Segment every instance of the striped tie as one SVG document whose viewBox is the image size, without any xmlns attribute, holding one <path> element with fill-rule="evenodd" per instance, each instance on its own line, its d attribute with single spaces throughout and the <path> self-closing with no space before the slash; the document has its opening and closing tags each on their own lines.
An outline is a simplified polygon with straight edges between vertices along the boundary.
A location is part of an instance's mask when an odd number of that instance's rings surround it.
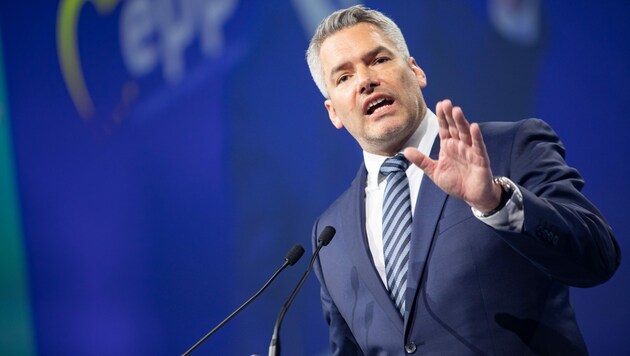
<svg viewBox="0 0 630 356">
<path fill-rule="evenodd" d="M 412 217 L 411 210 L 411 205 L 408 180 L 405 172 L 409 163 L 400 152 L 396 156 L 386 159 L 380 169 L 381 174 L 387 176 L 387 182 L 383 198 L 382 220 L 386 278 L 391 296 L 402 316 L 405 314 L 405 293 L 407 282 L 407 276 Z"/>
</svg>

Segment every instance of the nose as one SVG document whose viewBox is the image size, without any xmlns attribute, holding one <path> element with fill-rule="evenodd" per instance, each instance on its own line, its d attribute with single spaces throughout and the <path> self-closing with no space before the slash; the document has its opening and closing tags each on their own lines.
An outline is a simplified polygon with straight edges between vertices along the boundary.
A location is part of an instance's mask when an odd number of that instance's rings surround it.
<svg viewBox="0 0 630 356">
<path fill-rule="evenodd" d="M 368 67 L 357 70 L 357 74 L 359 78 L 358 83 L 358 91 L 362 94 L 369 94 L 373 92 L 376 87 L 380 85 L 380 82 L 376 74 L 373 70 Z"/>
</svg>

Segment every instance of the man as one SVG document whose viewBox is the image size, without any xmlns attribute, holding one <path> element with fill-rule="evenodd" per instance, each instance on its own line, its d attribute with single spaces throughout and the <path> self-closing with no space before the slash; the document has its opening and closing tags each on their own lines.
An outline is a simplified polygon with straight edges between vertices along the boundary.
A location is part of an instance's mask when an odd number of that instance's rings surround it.
<svg viewBox="0 0 630 356">
<path fill-rule="evenodd" d="M 547 354 L 576 355 L 588 353 L 568 299 L 569 286 L 590 287 L 610 279 L 620 262 L 620 253 L 610 228 L 596 208 L 579 191 L 584 183 L 578 172 L 565 164 L 563 147 L 552 129 L 540 120 L 525 120 L 515 123 L 469 124 L 462 110 L 447 100 L 437 103 L 435 114 L 427 109 L 421 90 L 427 86 L 426 76 L 409 52 L 399 28 L 382 13 L 357 6 L 333 13 L 320 24 L 307 50 L 308 65 L 321 92 L 331 121 L 338 130 L 344 126 L 363 148 L 364 160 L 353 183 L 315 222 L 312 243 L 326 226 L 333 226 L 337 232 L 332 242 L 322 251 L 315 269 L 321 284 L 321 299 L 329 330 L 333 355 L 466 354 Z"/>
</svg>

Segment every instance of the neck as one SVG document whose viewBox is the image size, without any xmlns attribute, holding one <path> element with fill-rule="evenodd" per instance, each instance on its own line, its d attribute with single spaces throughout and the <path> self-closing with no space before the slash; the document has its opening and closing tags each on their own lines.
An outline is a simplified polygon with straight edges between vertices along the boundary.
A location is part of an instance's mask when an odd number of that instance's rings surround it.
<svg viewBox="0 0 630 356">
<path fill-rule="evenodd" d="M 418 129 L 424 118 L 424 114 L 417 122 L 410 131 L 405 134 L 405 135 L 394 141 L 383 142 L 378 142 L 360 143 L 363 150 L 372 154 L 389 157 L 393 156 L 398 153 L 402 151 L 408 144 L 410 139 Z"/>
</svg>

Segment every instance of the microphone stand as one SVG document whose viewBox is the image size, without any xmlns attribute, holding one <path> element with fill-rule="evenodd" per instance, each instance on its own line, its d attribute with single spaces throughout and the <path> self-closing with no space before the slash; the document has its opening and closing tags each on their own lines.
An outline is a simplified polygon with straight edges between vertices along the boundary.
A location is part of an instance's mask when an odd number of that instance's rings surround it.
<svg viewBox="0 0 630 356">
<path fill-rule="evenodd" d="M 282 308 L 276 320 L 272 337 L 269 348 L 269 356 L 280 356 L 280 337 L 279 333 L 282 322 L 285 315 L 294 299 L 305 282 L 308 275 L 312 268 L 321 248 L 329 244 L 336 232 L 334 228 L 330 226 L 326 226 L 318 238 L 318 243 L 315 251 L 311 259 L 308 267 L 302 276 L 298 284 L 295 288 L 287 301 Z"/>
<path fill-rule="evenodd" d="M 251 297 L 232 313 L 185 352 L 181 356 L 188 356 L 207 339 L 217 331 L 241 311 L 262 293 L 283 270 L 290 265 L 294 265 L 301 257 L 304 252 L 304 248 L 300 245 L 295 245 L 288 253 L 282 265 L 262 287 Z"/>
</svg>

